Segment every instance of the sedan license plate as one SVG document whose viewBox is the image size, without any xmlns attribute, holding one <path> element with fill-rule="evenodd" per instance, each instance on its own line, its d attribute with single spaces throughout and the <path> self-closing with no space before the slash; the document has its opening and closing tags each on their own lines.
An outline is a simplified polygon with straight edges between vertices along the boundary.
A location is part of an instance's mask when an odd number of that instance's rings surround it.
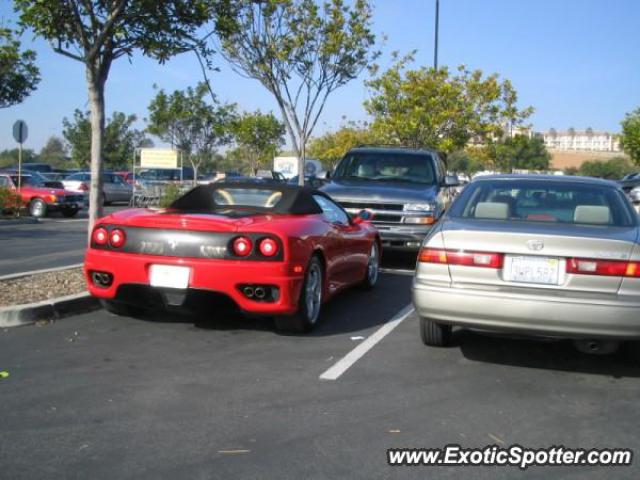
<svg viewBox="0 0 640 480">
<path fill-rule="evenodd" d="M 188 288 L 191 269 L 189 267 L 154 264 L 150 266 L 149 275 L 150 285 L 154 287 L 159 287 L 179 289 L 184 289 Z"/>
<path fill-rule="evenodd" d="M 559 258 L 530 256 L 505 256 L 505 280 L 513 282 L 550 285 L 558 285 L 560 274 L 560 263 Z"/>
</svg>

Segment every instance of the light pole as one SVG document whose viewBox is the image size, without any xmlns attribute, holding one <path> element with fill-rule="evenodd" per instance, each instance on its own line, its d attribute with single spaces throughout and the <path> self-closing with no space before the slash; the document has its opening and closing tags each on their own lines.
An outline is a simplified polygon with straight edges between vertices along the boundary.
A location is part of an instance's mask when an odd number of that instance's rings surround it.
<svg viewBox="0 0 640 480">
<path fill-rule="evenodd" d="M 438 54 L 439 20 L 439 0 L 435 0 L 435 31 L 434 54 L 434 70 L 438 70 Z"/>
</svg>

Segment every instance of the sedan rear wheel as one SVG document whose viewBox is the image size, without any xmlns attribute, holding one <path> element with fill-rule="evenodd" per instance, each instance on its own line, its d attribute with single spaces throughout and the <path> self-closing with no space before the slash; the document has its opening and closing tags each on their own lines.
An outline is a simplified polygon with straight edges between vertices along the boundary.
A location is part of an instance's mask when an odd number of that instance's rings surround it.
<svg viewBox="0 0 640 480">
<path fill-rule="evenodd" d="M 428 346 L 445 347 L 450 344 L 452 335 L 452 326 L 441 324 L 429 319 L 421 317 L 420 320 L 420 332 L 423 343 Z"/>
<path fill-rule="evenodd" d="M 323 270 L 322 265 L 318 257 L 314 256 L 310 260 L 300 296 L 298 312 L 294 315 L 277 317 L 275 320 L 276 327 L 279 331 L 299 333 L 307 332 L 313 329 L 317 323 L 320 315 L 322 299 L 323 285 Z"/>
<path fill-rule="evenodd" d="M 47 204 L 41 199 L 36 198 L 32 200 L 29 204 L 29 214 L 36 218 L 42 218 L 46 216 L 47 212 Z"/>
</svg>

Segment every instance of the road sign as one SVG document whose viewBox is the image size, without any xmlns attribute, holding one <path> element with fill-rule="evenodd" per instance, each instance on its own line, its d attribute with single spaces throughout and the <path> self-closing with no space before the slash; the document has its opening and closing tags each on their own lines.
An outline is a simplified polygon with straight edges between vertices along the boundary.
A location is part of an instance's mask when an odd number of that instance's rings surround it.
<svg viewBox="0 0 640 480">
<path fill-rule="evenodd" d="M 146 148 L 141 150 L 141 158 L 140 167 L 151 168 L 178 168 L 178 153 L 176 150 L 168 149 L 160 149 Z"/>
<path fill-rule="evenodd" d="M 13 136 L 16 142 L 22 145 L 26 140 L 28 136 L 28 130 L 26 122 L 19 120 L 14 123 L 13 129 Z"/>
</svg>

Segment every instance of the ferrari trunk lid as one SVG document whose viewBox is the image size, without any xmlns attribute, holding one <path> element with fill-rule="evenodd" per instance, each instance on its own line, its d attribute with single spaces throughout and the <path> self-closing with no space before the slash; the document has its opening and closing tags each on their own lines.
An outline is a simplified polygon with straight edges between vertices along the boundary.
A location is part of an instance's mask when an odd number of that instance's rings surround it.
<svg viewBox="0 0 640 480">
<path fill-rule="evenodd" d="M 127 226 L 133 226 L 147 228 L 156 228 L 174 230 L 185 230 L 219 232 L 235 232 L 255 222 L 255 217 L 251 216 L 244 216 L 216 214 L 194 214 L 176 213 L 164 211 L 138 210 L 134 210 L 125 215 L 120 216 L 116 215 L 113 220 L 116 223 Z"/>
</svg>

